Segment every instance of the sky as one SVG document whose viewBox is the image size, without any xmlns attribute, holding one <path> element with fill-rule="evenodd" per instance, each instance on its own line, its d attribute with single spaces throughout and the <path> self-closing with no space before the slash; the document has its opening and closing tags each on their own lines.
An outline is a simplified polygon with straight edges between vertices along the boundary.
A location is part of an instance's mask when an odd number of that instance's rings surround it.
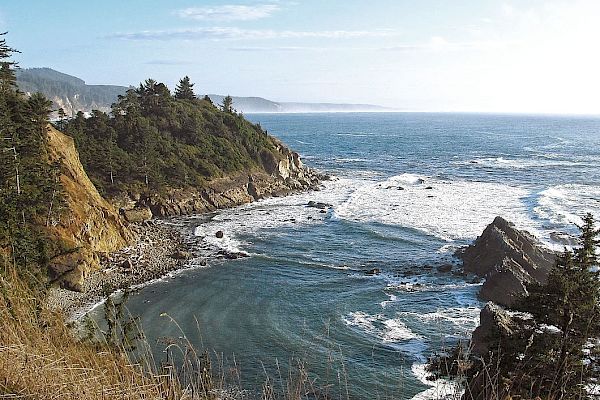
<svg viewBox="0 0 600 400">
<path fill-rule="evenodd" d="M 182 76 L 189 75 L 197 92 L 263 97 L 278 101 L 362 103 L 376 104 L 409 111 L 460 111 L 579 114 L 600 114 L 600 0 L 274 0 L 268 1 L 122 0 L 83 1 L 79 0 L 0 0 L 0 31 L 8 31 L 7 42 L 22 52 L 16 58 L 22 67 L 49 67 L 82 78 L 89 84 L 135 85 L 150 77 L 173 87 Z"/>
</svg>

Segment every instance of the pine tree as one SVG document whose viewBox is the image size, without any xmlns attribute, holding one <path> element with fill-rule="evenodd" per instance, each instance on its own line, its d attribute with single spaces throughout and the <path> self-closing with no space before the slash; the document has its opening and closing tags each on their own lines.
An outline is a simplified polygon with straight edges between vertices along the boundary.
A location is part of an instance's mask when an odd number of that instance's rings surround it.
<svg viewBox="0 0 600 400">
<path fill-rule="evenodd" d="M 233 113 L 234 111 L 232 106 L 233 104 L 233 100 L 231 96 L 227 95 L 227 96 L 223 98 L 223 102 L 221 107 L 223 111 L 229 113 Z"/>
<path fill-rule="evenodd" d="M 180 99 L 193 100 L 197 98 L 193 90 L 194 84 L 190 82 L 190 77 L 186 76 L 181 79 L 176 87 L 175 92 L 175 98 Z"/>
<path fill-rule="evenodd" d="M 57 126 L 59 130 L 63 131 L 65 126 L 65 121 L 66 123 L 67 116 L 63 108 L 61 106 L 57 111 L 58 120 L 57 122 Z"/>
<path fill-rule="evenodd" d="M 8 32 L 0 33 L 0 93 L 5 95 L 13 91 L 16 87 L 16 77 L 14 71 L 19 65 L 15 62 L 10 60 L 10 57 L 15 53 L 19 53 L 18 51 L 8 46 L 4 37 L 3 37 Z"/>
<path fill-rule="evenodd" d="M 536 323 L 530 332 L 523 336 L 524 340 L 514 349 L 505 349 L 505 352 L 515 355 L 522 354 L 523 361 L 519 363 L 520 385 L 526 386 L 530 390 L 535 387 L 535 393 L 543 398 L 567 399 L 585 397 L 586 387 L 600 378 L 597 366 L 590 362 L 590 355 L 597 350 L 600 337 L 600 285 L 597 250 L 599 231 L 594 228 L 594 220 L 591 214 L 587 214 L 581 227 L 580 246 L 574 250 L 566 250 L 558 259 L 545 284 L 534 284 L 528 286 L 529 295 L 523 300 L 520 310 L 531 313 Z"/>
</svg>

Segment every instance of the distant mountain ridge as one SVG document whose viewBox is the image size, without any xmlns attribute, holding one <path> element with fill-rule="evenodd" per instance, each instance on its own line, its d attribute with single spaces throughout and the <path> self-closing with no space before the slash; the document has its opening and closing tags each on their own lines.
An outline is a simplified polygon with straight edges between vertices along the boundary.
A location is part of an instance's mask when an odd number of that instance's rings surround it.
<svg viewBox="0 0 600 400">
<path fill-rule="evenodd" d="M 82 79 L 47 68 L 29 68 L 17 70 L 17 81 L 20 90 L 26 93 L 41 92 L 54 103 L 55 108 L 63 108 L 67 115 L 73 116 L 80 111 L 88 113 L 95 109 L 106 112 L 110 111 L 111 104 L 115 103 L 119 95 L 124 95 L 129 88 L 124 86 L 110 85 L 88 85 Z M 233 108 L 242 113 L 274 113 L 329 112 L 373 112 L 394 111 L 392 109 L 369 104 L 315 103 L 287 102 L 277 102 L 259 97 L 233 97 Z M 214 94 L 208 95 L 215 104 L 221 104 L 225 96 Z"/>
<path fill-rule="evenodd" d="M 259 97 L 233 97 L 233 106 L 237 111 L 247 113 L 267 113 L 271 112 L 275 113 L 279 112 L 286 113 L 335 112 L 374 112 L 393 111 L 393 109 L 371 104 L 355 104 L 333 103 L 312 103 L 290 102 L 277 102 Z M 210 94 L 208 95 L 215 104 L 221 104 L 224 97 L 223 95 Z"/>
<path fill-rule="evenodd" d="M 18 85 L 20 90 L 26 93 L 30 93 L 41 92 L 48 98 L 53 101 L 55 108 L 63 108 L 66 114 L 73 116 L 79 111 L 86 112 L 90 112 L 95 109 L 100 110 L 105 112 L 110 111 L 111 104 L 117 101 L 117 97 L 124 94 L 128 88 L 123 86 L 111 85 L 87 85 L 82 79 L 47 68 L 29 68 L 27 69 L 21 69 L 16 71 Z"/>
</svg>

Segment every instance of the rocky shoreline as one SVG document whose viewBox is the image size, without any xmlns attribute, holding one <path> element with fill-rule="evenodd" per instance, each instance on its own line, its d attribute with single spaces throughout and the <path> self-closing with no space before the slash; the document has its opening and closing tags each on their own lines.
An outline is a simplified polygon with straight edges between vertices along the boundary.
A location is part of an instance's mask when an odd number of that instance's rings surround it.
<svg viewBox="0 0 600 400">
<path fill-rule="evenodd" d="M 51 307 L 62 310 L 70 321 L 78 320 L 109 295 L 117 291 L 142 285 L 165 276 L 171 272 L 189 267 L 205 265 L 209 252 L 201 248 L 192 253 L 190 243 L 186 241 L 182 234 L 161 220 L 154 220 L 130 225 L 131 230 L 136 234 L 137 238 L 133 244 L 118 251 L 101 258 L 100 262 L 101 266 L 99 270 L 89 273 L 84 280 L 80 292 L 57 287 L 49 290 L 48 303 Z"/>
</svg>

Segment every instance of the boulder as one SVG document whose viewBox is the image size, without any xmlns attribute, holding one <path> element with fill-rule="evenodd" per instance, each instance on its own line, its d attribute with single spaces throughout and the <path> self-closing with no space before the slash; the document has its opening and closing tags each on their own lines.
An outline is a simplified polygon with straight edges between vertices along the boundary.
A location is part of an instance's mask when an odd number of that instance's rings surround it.
<svg viewBox="0 0 600 400">
<path fill-rule="evenodd" d="M 62 278 L 60 283 L 63 288 L 73 291 L 80 292 L 84 291 L 83 287 L 85 279 L 89 271 L 86 265 L 81 264 L 76 266 L 73 270 L 65 274 Z"/>
<path fill-rule="evenodd" d="M 130 259 L 124 260 L 120 267 L 121 269 L 126 271 L 130 271 L 133 269 L 133 265 Z"/>
<path fill-rule="evenodd" d="M 191 253 L 180 249 L 171 255 L 172 258 L 179 260 L 188 260 L 192 258 L 193 258 Z"/>
<path fill-rule="evenodd" d="M 473 273 L 485 279 L 480 295 L 484 300 L 489 300 L 505 306 L 512 306 L 517 299 L 526 293 L 526 284 L 532 282 L 545 283 L 548 275 L 556 260 L 556 254 L 542 245 L 536 238 L 527 232 L 518 230 L 511 223 L 500 217 L 496 217 L 492 223 L 486 227 L 481 236 L 469 247 L 456 253 L 462 259 L 464 271 L 468 273 Z"/>
<path fill-rule="evenodd" d="M 437 270 L 442 273 L 447 273 L 451 271 L 453 267 L 452 264 L 445 264 L 437 267 Z"/>
<path fill-rule="evenodd" d="M 139 223 L 147 221 L 152 219 L 153 214 L 149 207 L 139 206 L 134 207 L 136 208 L 130 209 L 124 209 L 123 214 L 126 220 L 131 223 Z"/>
<path fill-rule="evenodd" d="M 471 343 L 472 352 L 479 356 L 487 356 L 492 341 L 508 337 L 514 333 L 516 328 L 515 323 L 508 311 L 492 302 L 488 302 L 484 308 L 480 311 L 480 323 L 473 333 Z"/>
<path fill-rule="evenodd" d="M 313 201 L 309 201 L 307 205 L 307 207 L 310 207 L 319 209 L 324 210 L 329 208 L 333 206 L 332 205 L 327 203 L 317 202 Z"/>
</svg>

